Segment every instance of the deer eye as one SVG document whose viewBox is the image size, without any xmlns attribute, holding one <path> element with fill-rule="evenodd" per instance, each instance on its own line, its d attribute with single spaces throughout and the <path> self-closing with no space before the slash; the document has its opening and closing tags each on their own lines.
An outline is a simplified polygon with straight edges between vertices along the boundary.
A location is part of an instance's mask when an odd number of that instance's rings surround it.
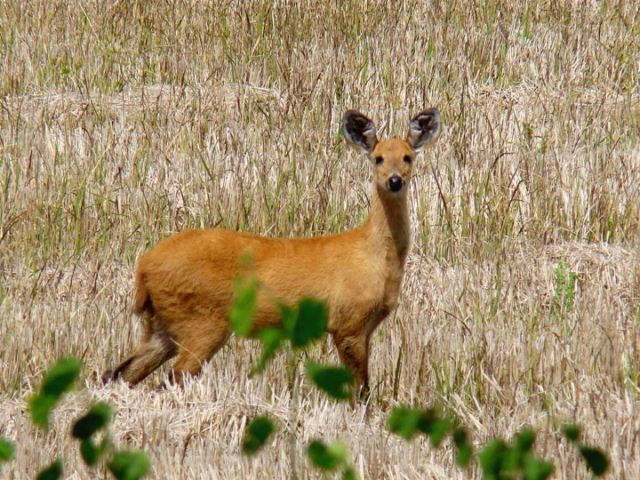
<svg viewBox="0 0 640 480">
<path fill-rule="evenodd" d="M 382 156 L 377 156 L 376 155 L 375 160 L 376 165 L 380 165 L 382 164 L 384 160 Z"/>
<path fill-rule="evenodd" d="M 408 155 L 405 155 L 403 158 L 404 163 L 409 164 L 413 163 L 412 162 L 412 158 Z"/>
</svg>

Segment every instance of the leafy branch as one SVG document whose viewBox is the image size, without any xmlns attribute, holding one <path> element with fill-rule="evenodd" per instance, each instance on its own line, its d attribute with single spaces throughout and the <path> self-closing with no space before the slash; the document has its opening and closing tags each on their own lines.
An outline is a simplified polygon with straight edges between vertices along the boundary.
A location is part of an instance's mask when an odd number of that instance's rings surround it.
<svg viewBox="0 0 640 480">
<path fill-rule="evenodd" d="M 501 438 L 496 438 L 477 451 L 471 443 L 467 429 L 454 417 L 442 414 L 435 408 L 425 409 L 397 406 L 390 413 L 387 423 L 388 430 L 408 441 L 420 434 L 427 436 L 435 449 L 449 439 L 456 451 L 456 464 L 463 469 L 469 467 L 474 460 L 478 463 L 485 479 L 494 480 L 521 478 L 525 480 L 546 480 L 553 472 L 553 463 L 535 454 L 533 450 L 537 433 L 531 428 L 522 429 L 509 443 Z M 254 331 L 253 316 L 257 310 L 258 282 L 252 279 L 236 283 L 236 293 L 230 316 L 233 331 L 240 336 L 254 336 L 262 342 L 262 355 L 252 372 L 262 372 L 270 361 L 288 342 L 293 350 L 303 350 L 313 342 L 323 337 L 327 327 L 327 308 L 321 301 L 309 298 L 302 299 L 294 306 L 280 305 L 281 326 Z M 305 365 L 306 374 L 316 387 L 335 400 L 342 401 L 354 398 L 354 379 L 351 371 L 345 367 L 319 364 L 308 360 Z M 348 449 L 342 442 L 326 444 L 317 438 L 309 443 L 306 451 L 310 462 L 319 469 L 329 472 L 341 471 L 343 480 L 357 479 L 355 471 L 348 461 Z M 563 430 L 565 437 L 576 446 L 588 469 L 596 476 L 601 476 L 607 471 L 609 464 L 606 454 L 599 449 L 579 443 L 580 429 L 574 425 L 566 425 Z M 247 427 L 242 449 L 246 455 L 254 455 L 266 444 L 277 429 L 274 422 L 266 416 L 257 416 Z"/>
<path fill-rule="evenodd" d="M 257 373 L 264 371 L 270 360 L 288 344 L 293 351 L 302 351 L 314 342 L 323 338 L 326 333 L 328 322 L 328 313 L 326 305 L 321 301 L 310 298 L 303 298 L 295 305 L 291 306 L 283 304 L 279 305 L 281 323 L 279 327 L 270 327 L 254 332 L 253 317 L 257 310 L 258 294 L 258 282 L 252 278 L 236 281 L 235 299 L 229 314 L 231 328 L 236 335 L 245 337 L 254 336 L 262 342 L 262 354 L 257 364 L 253 367 L 252 372 Z M 325 365 L 309 361 L 304 365 L 308 377 L 314 385 L 335 400 L 343 401 L 352 398 L 354 379 L 351 371 L 343 366 Z M 337 442 L 327 445 L 318 439 L 313 439 L 307 447 L 307 454 L 312 464 L 323 470 L 330 471 L 342 470 L 344 480 L 352 480 L 356 478 L 355 471 L 347 460 L 348 454 L 344 444 Z M 243 442 L 243 452 L 248 455 L 254 455 L 266 444 L 277 429 L 275 422 L 266 416 L 258 416 L 248 424 Z"/>
<path fill-rule="evenodd" d="M 90 467 L 95 467 L 101 459 L 111 457 L 107 462 L 107 468 L 117 480 L 137 480 L 145 476 L 150 470 L 149 458 L 141 451 L 117 450 L 106 431 L 113 416 L 113 408 L 104 402 L 97 402 L 89 407 L 86 413 L 74 421 L 71 433 L 72 437 L 78 440 L 80 453 L 85 464 Z M 82 362 L 75 358 L 63 358 L 54 364 L 46 374 L 38 391 L 29 398 L 28 406 L 32 421 L 38 427 L 45 431 L 49 430 L 53 411 L 66 393 L 73 389 L 82 368 Z M 62 477 L 64 470 L 63 459 L 57 458 L 37 475 L 37 480 L 55 480 Z M 0 464 L 12 460 L 15 455 L 15 446 L 9 441 L 0 437 Z"/>
</svg>

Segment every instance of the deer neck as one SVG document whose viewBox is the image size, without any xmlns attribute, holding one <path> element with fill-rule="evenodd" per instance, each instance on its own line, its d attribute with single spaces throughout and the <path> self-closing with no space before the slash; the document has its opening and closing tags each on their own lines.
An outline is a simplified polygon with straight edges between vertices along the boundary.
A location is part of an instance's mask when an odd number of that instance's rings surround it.
<svg viewBox="0 0 640 480">
<path fill-rule="evenodd" d="M 377 250 L 384 249 L 388 268 L 396 269 L 401 276 L 410 243 L 410 237 L 409 220 L 406 191 L 401 195 L 394 195 L 374 184 L 370 214 L 368 220 L 364 227 L 368 234 L 367 236 L 373 249 Z"/>
</svg>

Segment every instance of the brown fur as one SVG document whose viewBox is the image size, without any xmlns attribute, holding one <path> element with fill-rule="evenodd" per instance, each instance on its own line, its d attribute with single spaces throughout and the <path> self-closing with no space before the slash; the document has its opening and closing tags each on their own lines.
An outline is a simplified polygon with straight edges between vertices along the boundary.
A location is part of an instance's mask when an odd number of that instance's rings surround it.
<svg viewBox="0 0 640 480">
<path fill-rule="evenodd" d="M 245 270 L 243 258 L 250 257 L 252 271 L 260 281 L 259 307 L 254 321 L 256 330 L 279 322 L 273 299 L 293 303 L 305 295 L 325 300 L 329 308 L 329 331 L 335 342 L 341 361 L 353 370 L 359 387 L 368 388 L 369 339 L 376 327 L 396 307 L 410 240 L 407 200 L 407 188 L 414 158 L 423 145 L 435 136 L 439 127 L 439 114 L 432 108 L 413 118 L 407 139 L 376 140 L 374 122 L 351 110 L 345 116 L 344 126 L 346 139 L 367 152 L 375 169 L 371 213 L 363 226 L 339 235 L 306 239 L 275 239 L 217 229 L 189 230 L 167 238 L 140 259 L 136 276 L 136 289 L 133 312 L 146 317 L 147 331 L 140 346 L 112 372 L 107 372 L 105 380 L 121 375 L 131 384 L 138 383 L 170 357 L 177 355 L 174 371 L 175 380 L 180 383 L 184 374 L 197 374 L 203 365 L 226 341 L 229 335 L 228 311 L 233 295 L 233 280 Z M 392 193 L 389 181 L 392 176 L 401 177 L 402 189 Z M 431 122 L 420 126 L 426 115 Z"/>
</svg>

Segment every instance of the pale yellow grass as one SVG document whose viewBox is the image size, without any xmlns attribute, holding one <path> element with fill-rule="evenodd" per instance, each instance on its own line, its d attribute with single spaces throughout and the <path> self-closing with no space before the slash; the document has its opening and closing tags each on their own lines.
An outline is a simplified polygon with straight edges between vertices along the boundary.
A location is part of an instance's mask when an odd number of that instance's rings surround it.
<svg viewBox="0 0 640 480">
<path fill-rule="evenodd" d="M 393 404 L 440 405 L 461 417 L 477 445 L 530 424 L 540 430 L 537 453 L 556 460 L 555 478 L 588 478 L 587 470 L 557 431 L 561 422 L 576 421 L 585 427 L 585 440 L 610 452 L 613 478 L 640 478 L 640 89 L 640 19 L 631 2 L 554 2 L 517 5 L 507 2 L 345 2 L 340 7 L 314 2 L 197 2 L 173 6 L 148 2 L 20 2 L 0 1 L 0 434 L 18 443 L 18 457 L 1 472 L 10 478 L 28 478 L 58 455 L 64 456 L 68 478 L 91 478 L 67 433 L 71 421 L 94 399 L 109 400 L 118 410 L 111 432 L 117 442 L 149 452 L 155 478 L 288 478 L 292 469 L 288 434 L 298 432 L 297 469 L 302 478 L 318 476 L 304 461 L 304 442 L 314 437 L 347 442 L 361 478 L 479 478 L 479 471 L 463 472 L 455 466 L 451 446 L 435 450 L 424 440 L 405 443 L 385 430 L 385 420 Z M 310 236 L 356 227 L 366 216 L 370 166 L 340 140 L 339 121 L 346 108 L 358 108 L 375 118 L 385 135 L 404 133 L 410 114 L 431 105 L 440 107 L 445 127 L 438 143 L 417 162 L 411 196 L 414 239 L 399 310 L 375 333 L 372 363 L 373 396 L 369 405 L 353 409 L 327 400 L 302 380 L 297 419 L 293 424 L 285 358 L 278 357 L 263 376 L 248 378 L 259 352 L 256 344 L 232 340 L 184 390 L 154 391 L 159 375 L 134 390 L 118 384 L 101 387 L 96 377 L 131 348 L 142 327 L 129 313 L 135 261 L 142 252 L 168 234 L 187 228 L 216 225 L 273 236 Z M 43 435 L 30 426 L 24 403 L 50 364 L 63 355 L 78 355 L 86 364 L 80 389 L 56 410 L 52 433 Z M 253 460 L 239 453 L 244 426 L 257 413 L 268 413 L 281 424 L 274 441 Z M 577 274 L 574 309 L 554 307 L 556 275 L 560 266 Z M 333 362 L 337 356 L 328 342 L 312 349 L 312 357 Z"/>
</svg>

